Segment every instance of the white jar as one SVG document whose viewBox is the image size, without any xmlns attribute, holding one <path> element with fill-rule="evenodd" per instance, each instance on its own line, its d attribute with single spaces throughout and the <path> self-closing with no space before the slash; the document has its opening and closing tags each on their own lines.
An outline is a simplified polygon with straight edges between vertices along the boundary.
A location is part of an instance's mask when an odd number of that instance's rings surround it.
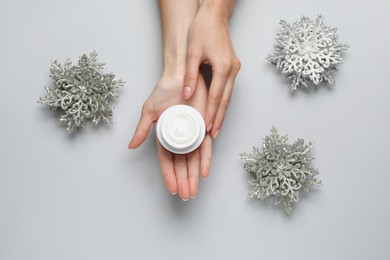
<svg viewBox="0 0 390 260">
<path fill-rule="evenodd" d="M 203 118 L 197 110 L 187 105 L 175 105 L 164 111 L 159 118 L 156 129 L 158 139 L 165 148 L 173 153 L 180 154 L 186 154 L 195 150 L 203 141 L 205 134 L 205 123 Z"/>
</svg>

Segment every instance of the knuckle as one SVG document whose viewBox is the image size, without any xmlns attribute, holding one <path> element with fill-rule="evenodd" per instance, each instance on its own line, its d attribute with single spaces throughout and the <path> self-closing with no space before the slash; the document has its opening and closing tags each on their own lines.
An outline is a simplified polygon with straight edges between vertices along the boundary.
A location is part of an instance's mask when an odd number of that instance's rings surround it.
<svg viewBox="0 0 390 260">
<path fill-rule="evenodd" d="M 239 59 L 237 57 L 233 63 L 233 68 L 236 73 L 238 73 L 240 71 L 241 67 L 241 63 Z"/>
<path fill-rule="evenodd" d="M 195 80 L 195 76 L 193 72 L 189 71 L 186 71 L 185 74 L 185 83 L 188 83 L 194 80 Z"/>
<path fill-rule="evenodd" d="M 222 93 L 210 93 L 210 97 L 213 101 L 214 99 L 214 102 L 219 103 L 221 102 L 223 95 Z"/>
<path fill-rule="evenodd" d="M 140 134 L 140 135 L 144 136 L 149 134 L 149 131 L 144 128 L 139 128 L 138 130 Z"/>
<path fill-rule="evenodd" d="M 225 60 L 222 60 L 217 64 L 218 72 L 225 75 L 230 73 L 230 70 L 231 72 L 233 66 L 233 62 L 232 61 L 228 59 L 223 59 Z"/>
<path fill-rule="evenodd" d="M 152 106 L 149 100 L 147 100 L 143 105 L 142 107 L 141 114 L 142 117 L 149 117 L 153 115 L 153 111 Z"/>
<path fill-rule="evenodd" d="M 201 55 L 201 52 L 199 48 L 191 47 L 193 48 L 189 48 L 187 52 L 187 58 L 190 60 L 194 59 L 198 59 Z"/>
<path fill-rule="evenodd" d="M 147 113 L 148 109 L 148 104 L 146 103 L 144 103 L 142 107 L 142 111 L 141 109 L 142 113 L 143 114 Z"/>
<path fill-rule="evenodd" d="M 223 98 L 221 102 L 221 104 L 225 107 L 226 107 L 230 104 L 231 98 L 229 97 L 225 98 Z"/>
<path fill-rule="evenodd" d="M 151 103 L 149 99 L 147 99 L 144 103 L 142 107 L 142 112 L 148 112 L 150 109 Z"/>
</svg>

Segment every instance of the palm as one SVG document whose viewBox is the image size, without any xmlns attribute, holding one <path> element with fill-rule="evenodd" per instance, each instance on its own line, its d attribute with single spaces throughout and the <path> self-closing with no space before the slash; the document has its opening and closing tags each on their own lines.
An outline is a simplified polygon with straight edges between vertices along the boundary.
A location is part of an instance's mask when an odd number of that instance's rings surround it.
<svg viewBox="0 0 390 260">
<path fill-rule="evenodd" d="M 195 197 L 198 191 L 199 173 L 204 177 L 207 177 L 210 167 L 212 143 L 211 138 L 208 134 L 202 143 L 201 147 L 190 153 L 183 155 L 173 154 L 167 150 L 157 141 L 159 159 L 164 181 L 169 191 L 174 195 L 177 191 L 182 199 L 186 200 L 190 197 Z M 150 127 L 152 123 L 157 121 L 159 117 L 168 107 L 179 104 L 184 104 L 192 106 L 200 112 L 204 118 L 206 109 L 207 95 L 207 89 L 203 77 L 199 76 L 197 89 L 193 97 L 189 100 L 185 100 L 182 96 L 182 80 L 178 80 L 169 78 L 162 78 L 144 104 L 142 114 L 133 139 L 128 147 L 134 148 L 138 147 L 146 138 L 149 132 Z"/>
</svg>

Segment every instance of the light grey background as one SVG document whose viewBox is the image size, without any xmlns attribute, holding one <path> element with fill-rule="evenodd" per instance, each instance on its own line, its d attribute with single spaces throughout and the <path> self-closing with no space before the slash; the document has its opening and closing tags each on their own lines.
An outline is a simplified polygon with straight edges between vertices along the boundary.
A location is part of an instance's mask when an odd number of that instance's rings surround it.
<svg viewBox="0 0 390 260">
<path fill-rule="evenodd" d="M 201 181 L 199 197 L 186 203 L 168 193 L 161 178 L 153 135 L 138 151 L 128 151 L 127 145 L 137 122 L 142 104 L 162 72 L 160 21 L 156 1 L 35 0 L 0 0 L 0 260 L 28 259 L 287 259 L 390 259 L 390 178 L 389 171 L 390 123 L 389 55 L 390 37 L 389 20 L 390 2 L 386 0 L 360 1 L 353 0 L 239 1 L 231 25 L 232 37 L 242 65 L 224 127 L 214 146 L 211 174 L 207 180 Z M 70 138 L 53 113 L 35 101 L 45 94 L 44 86 L 51 83 L 49 76 L 50 60 L 55 58 L 62 62 L 68 57 L 76 61 L 81 54 L 97 50 L 100 61 L 107 63 L 106 70 L 127 81 L 115 105 L 114 126 L 94 128 L 90 125 Z M 325 186 L 304 197 L 289 217 L 279 209 L 259 202 L 246 200 L 249 176 L 244 171 L 238 153 L 251 150 L 252 145 L 258 145 L 273 125 L 294 140 L 299 137 L 316 142 L 314 166 L 318 168 Z M 287 80 L 273 67 L 265 62 L 265 58 L 272 50 L 280 17 L 292 21 L 304 14 L 314 18 L 319 13 L 325 14 L 325 23 L 339 28 L 340 40 L 351 45 L 336 77 L 336 88 L 321 87 L 315 90 L 290 94 Z"/>
</svg>

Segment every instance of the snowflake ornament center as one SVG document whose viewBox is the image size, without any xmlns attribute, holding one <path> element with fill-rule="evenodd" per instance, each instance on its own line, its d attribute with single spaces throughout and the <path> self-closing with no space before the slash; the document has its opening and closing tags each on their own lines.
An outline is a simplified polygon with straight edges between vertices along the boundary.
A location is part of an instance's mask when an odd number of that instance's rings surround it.
<svg viewBox="0 0 390 260">
<path fill-rule="evenodd" d="M 276 171 L 277 171 L 279 178 L 282 175 L 289 175 L 289 171 L 291 170 L 291 165 L 287 164 L 283 159 L 281 162 L 277 163 L 276 167 Z"/>
<path fill-rule="evenodd" d="M 308 61 L 310 59 L 314 60 L 316 59 L 318 55 L 319 49 L 315 44 L 311 43 L 302 43 L 298 52 L 299 55 L 302 56 L 304 61 Z"/>
</svg>

